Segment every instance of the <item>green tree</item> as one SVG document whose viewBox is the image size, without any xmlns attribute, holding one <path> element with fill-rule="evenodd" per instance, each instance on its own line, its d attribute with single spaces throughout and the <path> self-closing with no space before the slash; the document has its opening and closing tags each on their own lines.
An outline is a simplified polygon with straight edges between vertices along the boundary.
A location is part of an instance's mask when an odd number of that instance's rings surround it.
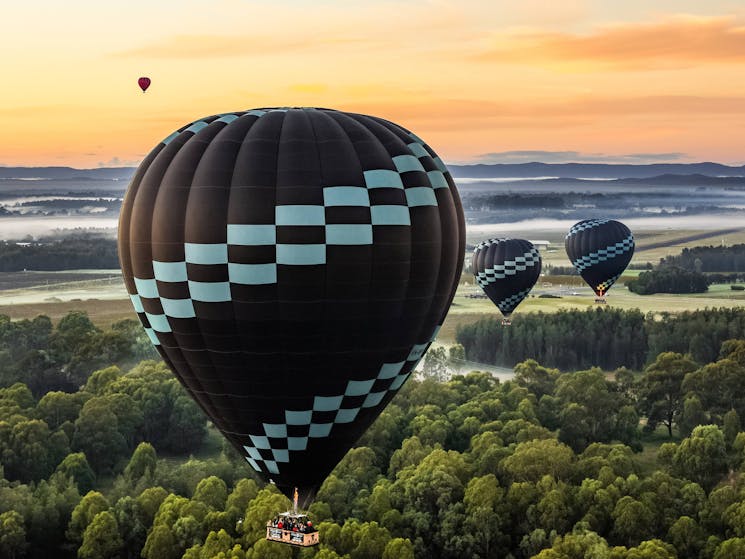
<svg viewBox="0 0 745 559">
<path fill-rule="evenodd" d="M 705 533 L 695 520 L 687 516 L 681 516 L 670 528 L 668 532 L 667 539 L 676 549 L 679 557 L 697 557 L 706 544 Z"/>
<path fill-rule="evenodd" d="M 133 481 L 138 480 L 146 475 L 150 480 L 154 477 L 157 464 L 157 457 L 154 447 L 149 443 L 143 442 L 138 445 L 124 471 L 125 477 Z"/>
<path fill-rule="evenodd" d="M 410 540 L 401 538 L 394 538 L 388 542 L 383 552 L 382 559 L 414 559 L 414 548 Z"/>
<path fill-rule="evenodd" d="M 18 512 L 13 510 L 0 513 L 0 555 L 9 559 L 15 559 L 23 555 L 28 545 L 26 541 L 26 533 L 23 518 Z"/>
<path fill-rule="evenodd" d="M 713 559 L 740 559 L 745 556 L 745 538 L 731 538 L 721 543 L 716 550 Z"/>
<path fill-rule="evenodd" d="M 85 453 L 76 453 L 68 454 L 57 467 L 56 471 L 72 478 L 81 494 L 87 493 L 92 490 L 95 484 L 96 478 L 95 474 L 88 463 Z"/>
<path fill-rule="evenodd" d="M 108 511 L 97 513 L 85 530 L 83 535 L 82 544 L 77 552 L 80 559 L 98 559 L 116 557 L 123 545 L 114 515 Z"/>
<path fill-rule="evenodd" d="M 74 509 L 72 513 L 66 534 L 68 539 L 73 542 L 77 543 L 81 542 L 85 531 L 96 515 L 109 509 L 109 504 L 105 497 L 100 493 L 95 491 L 90 491 L 81 500 Z"/>
<path fill-rule="evenodd" d="M 570 448 L 552 439 L 536 440 L 518 444 L 513 454 L 502 461 L 502 466 L 513 481 L 538 481 L 545 475 L 551 476 L 555 479 L 567 479 L 570 474 L 574 454 Z"/>
<path fill-rule="evenodd" d="M 121 370 L 116 366 L 111 366 L 106 368 L 97 370 L 92 372 L 85 385 L 84 390 L 91 394 L 100 396 L 103 395 L 108 386 L 116 380 L 121 374 Z"/>
<path fill-rule="evenodd" d="M 145 559 L 179 559 L 181 555 L 175 536 L 169 527 L 162 524 L 154 525 L 147 538 L 145 544 L 142 550 L 142 557 Z"/>
<path fill-rule="evenodd" d="M 648 366 L 641 381 L 641 392 L 640 405 L 648 420 L 647 424 L 652 431 L 657 424 L 661 423 L 667 427 L 669 437 L 672 437 L 673 426 L 677 421 L 683 409 L 683 382 L 686 375 L 696 370 L 697 366 L 691 359 L 678 353 L 666 352 L 658 355 L 654 363 Z"/>
<path fill-rule="evenodd" d="M 613 533 L 616 538 L 627 545 L 633 545 L 638 544 L 643 540 L 653 535 L 653 527 L 654 515 L 647 505 L 642 502 L 637 500 L 630 496 L 623 496 L 616 504 L 613 513 L 613 523 L 614 521 Z"/>
<path fill-rule="evenodd" d="M 203 503 L 209 508 L 213 510 L 223 510 L 225 506 L 227 498 L 227 486 L 223 480 L 215 476 L 211 476 L 201 480 L 197 486 L 192 499 Z"/>
<path fill-rule="evenodd" d="M 684 439 L 676 449 L 672 459 L 673 470 L 676 474 L 696 482 L 707 489 L 711 489 L 721 478 L 727 470 L 727 460 L 725 443 L 722 431 L 715 425 L 706 425 L 696 427 L 689 438 Z"/>
<path fill-rule="evenodd" d="M 83 407 L 79 417 L 75 423 L 75 433 L 73 439 L 73 448 L 84 452 L 94 470 L 99 473 L 110 470 L 118 460 L 124 456 L 127 450 L 126 442 L 119 430 L 119 424 L 116 416 L 103 399 L 95 398 L 88 401 Z"/>
</svg>

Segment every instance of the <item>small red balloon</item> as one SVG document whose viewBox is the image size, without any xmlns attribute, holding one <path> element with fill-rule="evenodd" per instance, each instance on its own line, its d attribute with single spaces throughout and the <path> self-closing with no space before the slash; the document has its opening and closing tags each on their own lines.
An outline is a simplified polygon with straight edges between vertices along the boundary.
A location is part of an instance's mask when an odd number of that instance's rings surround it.
<svg viewBox="0 0 745 559">
<path fill-rule="evenodd" d="M 146 77 L 140 77 L 138 80 L 138 84 L 144 93 L 148 88 L 150 86 L 151 82 L 150 78 Z"/>
</svg>

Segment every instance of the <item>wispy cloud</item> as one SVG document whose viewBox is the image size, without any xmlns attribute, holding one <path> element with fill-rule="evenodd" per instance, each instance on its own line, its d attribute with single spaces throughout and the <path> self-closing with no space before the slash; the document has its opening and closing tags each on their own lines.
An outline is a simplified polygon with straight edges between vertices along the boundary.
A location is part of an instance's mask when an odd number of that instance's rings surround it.
<svg viewBox="0 0 745 559">
<path fill-rule="evenodd" d="M 135 166 L 139 164 L 139 160 L 126 159 L 122 159 L 116 156 L 104 162 L 100 160 L 97 165 L 99 168 L 108 167 Z"/>
<path fill-rule="evenodd" d="M 441 99 L 424 97 L 408 102 L 387 102 L 352 104 L 340 108 L 378 115 L 413 126 L 419 125 L 434 129 L 465 129 L 482 130 L 500 127 L 511 128 L 547 128 L 592 125 L 600 119 L 615 119 L 633 117 L 654 117 L 669 122 L 689 122 L 697 118 L 708 117 L 725 117 L 729 115 L 745 115 L 745 97 L 669 95 L 665 96 L 621 97 L 580 97 L 552 102 L 540 101 L 498 101 L 474 98 L 470 99 Z"/>
<path fill-rule="evenodd" d="M 498 37 L 492 47 L 476 55 L 478 60 L 495 62 L 573 63 L 636 69 L 682 68 L 705 63 L 739 62 L 745 60 L 745 27 L 730 17 L 709 17 L 678 16 L 652 23 L 626 23 L 603 27 L 590 34 L 574 34 L 550 32 L 540 33 L 524 33 Z"/>
<path fill-rule="evenodd" d="M 132 49 L 113 53 L 114 57 L 138 57 L 145 56 L 157 58 L 177 59 L 222 58 L 259 55 L 277 54 L 314 49 L 331 46 L 335 47 L 365 44 L 369 45 L 371 41 L 349 36 L 335 36 L 331 35 L 315 36 L 313 34 L 295 35 L 291 38 L 275 36 L 237 35 L 213 35 L 183 34 L 164 38 L 163 40 Z"/>
<path fill-rule="evenodd" d="M 664 153 L 641 153 L 623 154 L 587 153 L 575 151 L 514 150 L 482 154 L 473 159 L 472 163 L 528 163 L 532 162 L 553 163 L 610 163 L 643 164 L 688 160 L 687 154 L 678 152 Z"/>
</svg>

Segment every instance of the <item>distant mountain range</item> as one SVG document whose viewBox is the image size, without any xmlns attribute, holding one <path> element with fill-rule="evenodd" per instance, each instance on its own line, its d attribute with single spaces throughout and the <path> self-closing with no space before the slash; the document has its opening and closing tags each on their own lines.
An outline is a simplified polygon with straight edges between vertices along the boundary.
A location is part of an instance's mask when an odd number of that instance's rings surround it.
<svg viewBox="0 0 745 559">
<path fill-rule="evenodd" d="M 0 180 L 18 179 L 35 180 L 33 179 L 50 180 L 128 180 L 134 175 L 135 167 L 95 168 L 97 169 L 77 169 L 69 167 L 0 167 Z"/>
<path fill-rule="evenodd" d="M 521 178 L 552 177 L 570 179 L 592 178 L 611 179 L 649 178 L 664 175 L 704 175 L 710 177 L 735 176 L 740 177 L 745 176 L 745 166 L 729 166 L 715 163 L 706 162 L 702 163 L 682 164 L 673 163 L 669 164 L 632 165 L 628 164 L 587 164 L 577 163 L 555 164 L 538 163 L 504 164 L 447 165 L 454 178 Z"/>
<path fill-rule="evenodd" d="M 654 178 L 655 183 L 674 184 L 688 182 L 693 178 L 698 182 L 710 178 L 733 177 L 745 177 L 745 166 L 729 166 L 715 163 L 706 162 L 702 163 L 682 164 L 677 163 L 640 165 L 620 164 L 587 164 L 577 163 L 555 164 L 538 163 L 504 164 L 447 165 L 454 178 L 488 179 L 493 178 L 503 179 L 508 178 L 533 179 L 547 177 L 563 179 L 646 179 Z M 135 167 L 124 167 L 85 169 L 78 169 L 67 167 L 0 167 L 0 180 L 22 179 L 29 180 L 60 180 L 64 181 L 79 180 L 129 180 L 135 171 Z"/>
</svg>

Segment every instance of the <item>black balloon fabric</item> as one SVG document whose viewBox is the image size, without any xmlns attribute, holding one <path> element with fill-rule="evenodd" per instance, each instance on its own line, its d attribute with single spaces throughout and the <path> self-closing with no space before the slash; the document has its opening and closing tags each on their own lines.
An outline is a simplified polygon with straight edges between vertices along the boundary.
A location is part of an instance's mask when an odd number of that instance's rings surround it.
<svg viewBox="0 0 745 559">
<path fill-rule="evenodd" d="M 137 313 L 156 349 L 207 415 L 261 476 L 276 483 L 288 497 L 296 486 L 306 504 L 317 487 L 403 385 L 437 333 L 455 293 L 464 257 L 464 218 L 457 190 L 444 164 L 422 140 L 400 126 L 379 118 L 325 109 L 299 108 L 268 108 L 210 116 L 185 126 L 158 144 L 137 169 L 124 200 L 119 223 L 119 252 L 125 283 Z"/>
<path fill-rule="evenodd" d="M 528 240 L 502 238 L 489 240 L 479 244 L 474 251 L 472 261 L 472 267 L 476 281 L 490 299 L 499 309 L 503 315 L 507 318 L 527 295 L 535 284 L 540 274 L 542 261 L 539 252 Z"/>
<path fill-rule="evenodd" d="M 607 292 L 627 267 L 633 255 L 635 246 L 633 235 L 627 226 L 620 222 L 608 219 L 593 219 L 581 221 L 572 226 L 565 240 L 565 248 L 570 260 L 582 277 L 599 297 Z"/>
</svg>

